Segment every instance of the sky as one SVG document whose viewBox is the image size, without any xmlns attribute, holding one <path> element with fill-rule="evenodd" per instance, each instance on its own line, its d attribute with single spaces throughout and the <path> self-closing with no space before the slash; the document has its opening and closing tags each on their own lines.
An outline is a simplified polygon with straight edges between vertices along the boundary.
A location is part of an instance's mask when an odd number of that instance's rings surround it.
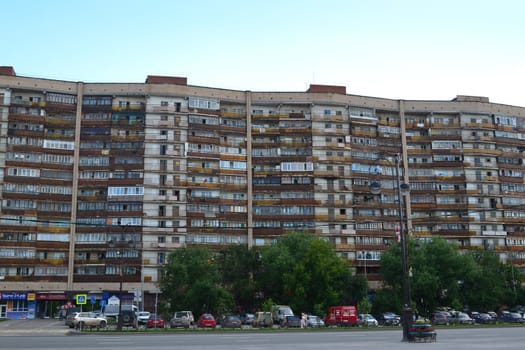
<svg viewBox="0 0 525 350">
<path fill-rule="evenodd" d="M 0 17 L 0 66 L 13 66 L 18 76 L 89 82 L 144 82 L 148 75 L 187 76 L 189 85 L 239 90 L 264 91 L 306 91 L 310 84 L 346 85 L 348 94 L 410 100 L 450 100 L 457 95 L 486 96 L 492 102 L 525 107 L 525 19 L 525 1 L 516 0 L 214 0 L 18 0 L 2 2 Z"/>
</svg>

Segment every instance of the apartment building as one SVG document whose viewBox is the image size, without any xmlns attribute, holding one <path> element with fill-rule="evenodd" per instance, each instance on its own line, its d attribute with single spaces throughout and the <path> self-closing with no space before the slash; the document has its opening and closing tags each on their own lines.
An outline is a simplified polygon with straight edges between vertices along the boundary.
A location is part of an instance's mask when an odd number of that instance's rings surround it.
<svg viewBox="0 0 525 350">
<path fill-rule="evenodd" d="M 524 168 L 525 108 L 492 103 L 485 97 L 459 96 L 449 101 L 409 101 L 350 95 L 344 86 L 311 85 L 307 92 L 256 92 L 192 86 L 182 77 L 148 76 L 144 83 L 86 83 L 17 76 L 12 67 L 0 67 L 0 315 L 12 318 L 41 317 L 80 294 L 98 306 L 123 290 L 122 301 L 152 309 L 158 292 L 157 282 L 170 251 L 186 245 L 204 245 L 214 248 L 237 244 L 253 247 L 269 245 L 278 237 L 294 231 L 308 232 L 329 240 L 357 274 L 366 276 L 372 289 L 380 286 L 379 259 L 397 237 L 401 223 L 410 235 L 423 239 L 438 235 L 455 242 L 463 249 L 491 249 L 520 268 L 525 260 L 525 201 Z M 410 192 L 403 200 L 400 214 L 396 180 L 397 169 L 403 182 L 410 185 Z M 373 182 L 381 183 L 381 191 L 373 193 L 369 186 Z"/>
</svg>

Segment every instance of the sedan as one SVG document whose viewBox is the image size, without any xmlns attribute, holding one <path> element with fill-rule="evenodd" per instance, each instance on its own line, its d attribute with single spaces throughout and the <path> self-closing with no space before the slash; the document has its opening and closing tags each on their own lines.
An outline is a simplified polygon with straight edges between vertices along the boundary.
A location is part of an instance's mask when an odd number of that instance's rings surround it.
<svg viewBox="0 0 525 350">
<path fill-rule="evenodd" d="M 147 323 L 147 322 L 150 317 L 151 313 L 146 311 L 142 311 L 136 313 L 137 322 L 142 325 Z"/>
<path fill-rule="evenodd" d="M 399 326 L 400 324 L 400 316 L 394 313 L 390 312 L 386 312 L 381 314 L 377 318 L 379 325 L 386 326 Z"/>
<path fill-rule="evenodd" d="M 474 324 L 475 322 L 468 314 L 460 312 L 456 314 L 454 318 L 455 323 L 460 324 Z"/>
<path fill-rule="evenodd" d="M 524 321 L 523 316 L 522 318 L 521 314 L 514 312 L 503 312 L 500 318 L 501 323 L 502 322 L 509 323 L 523 323 Z"/>
<path fill-rule="evenodd" d="M 495 323 L 495 320 L 487 313 L 475 313 L 473 312 L 471 317 L 474 319 L 475 323 L 482 324 L 490 324 Z"/>
<path fill-rule="evenodd" d="M 307 326 L 310 327 L 324 327 L 325 325 L 324 321 L 318 316 L 314 315 L 307 315 Z"/>
<path fill-rule="evenodd" d="M 298 316 L 286 316 L 282 326 L 285 327 L 292 327 L 301 328 L 301 318 Z"/>
<path fill-rule="evenodd" d="M 202 315 L 201 315 L 198 321 L 197 326 L 201 328 L 216 328 L 216 321 L 213 315 L 209 314 L 204 314 Z"/>
<path fill-rule="evenodd" d="M 241 328 L 242 324 L 241 320 L 239 316 L 232 315 L 228 315 L 223 317 L 220 322 L 221 328 Z"/>
<path fill-rule="evenodd" d="M 163 318 L 160 316 L 152 314 L 149 318 L 146 325 L 148 329 L 149 328 L 163 328 L 165 327 L 165 323 Z"/>
</svg>

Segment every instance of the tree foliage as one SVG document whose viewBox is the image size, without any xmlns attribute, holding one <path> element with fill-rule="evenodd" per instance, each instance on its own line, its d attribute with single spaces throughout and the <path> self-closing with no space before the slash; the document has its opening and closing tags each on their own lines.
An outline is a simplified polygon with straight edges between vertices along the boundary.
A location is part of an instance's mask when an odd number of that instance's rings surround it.
<svg viewBox="0 0 525 350">
<path fill-rule="evenodd" d="M 222 313 L 233 308 L 234 304 L 234 300 L 231 294 L 224 288 L 220 285 L 220 277 L 218 271 L 218 266 L 215 262 L 215 256 L 212 251 L 206 248 L 196 247 L 186 247 L 178 249 L 169 255 L 168 260 L 163 277 L 160 282 L 163 300 L 168 303 L 170 311 L 179 310 L 190 310 L 198 314 L 205 312 Z"/>
<path fill-rule="evenodd" d="M 470 252 L 461 252 L 457 246 L 440 238 L 435 238 L 426 242 L 410 240 L 408 246 L 409 265 L 411 270 L 410 284 L 413 307 L 420 313 L 428 315 L 439 306 L 449 306 L 457 309 L 494 310 L 506 302 L 514 303 L 516 299 L 516 290 L 519 286 L 520 277 L 516 274 L 511 277 L 509 266 L 501 263 L 497 255 L 492 252 L 475 250 Z M 384 296 L 390 294 L 390 300 L 401 301 L 402 285 L 402 274 L 401 250 L 399 245 L 395 245 L 388 251 L 384 253 L 381 262 L 381 268 L 386 287 L 377 294 L 378 302 L 384 302 Z M 401 302 L 397 302 L 393 307 L 400 313 Z"/>
<path fill-rule="evenodd" d="M 226 248 L 220 251 L 216 258 L 217 264 L 221 278 L 221 282 L 224 287 L 231 292 L 236 304 L 237 309 L 242 310 L 254 310 L 254 297 L 256 290 L 254 280 L 254 275 L 259 268 L 260 263 L 259 252 L 254 249 L 249 249 L 245 246 L 235 245 Z"/>
<path fill-rule="evenodd" d="M 332 305 L 350 304 L 354 305 L 366 295 L 366 281 L 353 275 L 346 262 L 336 255 L 331 244 L 314 236 L 298 233 L 281 237 L 274 245 L 262 250 L 261 270 L 258 281 L 260 289 L 266 298 L 271 298 L 281 304 L 287 304 L 297 310 L 321 312 L 326 312 L 327 308 Z"/>
<path fill-rule="evenodd" d="M 363 278 L 355 277 L 345 261 L 336 255 L 331 244 L 313 236 L 299 233 L 294 233 L 280 238 L 271 246 L 254 249 L 249 249 L 244 246 L 232 246 L 216 252 L 203 248 L 188 247 L 179 249 L 170 254 L 165 270 L 165 274 L 160 283 L 164 300 L 169 303 L 169 311 L 188 309 L 198 313 L 208 311 L 219 314 L 226 312 L 237 312 L 268 308 L 270 304 L 289 304 L 293 309 L 324 314 L 330 305 L 350 304 L 354 305 L 366 296 L 366 282 Z"/>
<path fill-rule="evenodd" d="M 299 312 L 311 312 L 323 315 L 331 305 L 360 305 L 363 310 L 371 309 L 375 313 L 386 311 L 401 312 L 402 279 L 401 274 L 402 267 L 400 245 L 394 245 L 382 255 L 381 270 L 383 274 L 384 288 L 376 291 L 370 305 L 367 298 L 367 284 L 363 277 L 354 276 L 346 261 L 337 256 L 332 244 L 312 235 L 293 233 L 277 239 L 273 245 L 249 249 L 245 246 L 230 246 L 218 251 L 200 247 L 185 247 L 170 253 L 160 285 L 163 301 L 159 309 L 170 313 L 177 310 L 191 310 L 198 315 L 204 312 L 218 314 L 268 309 L 274 304 L 287 304 Z M 521 274 L 510 265 L 501 263 L 497 255 L 489 251 L 476 250 L 465 252 L 443 239 L 434 238 L 428 241 L 409 240 L 409 265 L 411 269 L 410 279 L 412 307 L 420 314 L 428 315 L 439 306 L 450 306 L 457 309 L 486 310 L 495 310 L 504 305 L 525 304 L 525 293 L 521 287 Z"/>
</svg>

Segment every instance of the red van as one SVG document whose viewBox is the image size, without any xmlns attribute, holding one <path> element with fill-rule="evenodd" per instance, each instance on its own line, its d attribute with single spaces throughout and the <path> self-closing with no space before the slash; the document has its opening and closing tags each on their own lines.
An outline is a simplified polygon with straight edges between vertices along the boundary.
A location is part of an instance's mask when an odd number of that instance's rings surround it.
<svg viewBox="0 0 525 350">
<path fill-rule="evenodd" d="M 357 310 L 355 306 L 333 306 L 329 308 L 329 314 L 325 317 L 324 321 L 326 326 L 354 326 L 358 325 L 358 314 Z"/>
</svg>

